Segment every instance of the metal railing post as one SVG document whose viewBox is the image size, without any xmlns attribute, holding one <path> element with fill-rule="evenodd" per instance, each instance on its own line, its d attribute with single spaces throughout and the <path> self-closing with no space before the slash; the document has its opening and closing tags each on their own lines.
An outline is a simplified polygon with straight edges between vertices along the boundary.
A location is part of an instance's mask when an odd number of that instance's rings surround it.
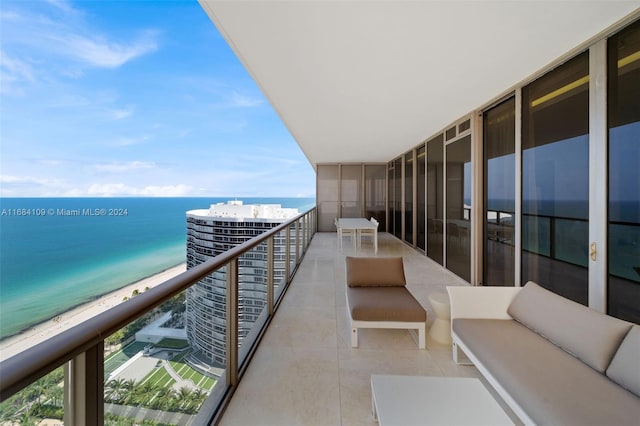
<svg viewBox="0 0 640 426">
<path fill-rule="evenodd" d="M 270 237 L 267 243 L 267 299 L 268 311 L 270 318 L 274 312 L 274 247 L 274 237 Z"/>
<path fill-rule="evenodd" d="M 290 233 L 291 228 L 290 225 L 286 227 L 285 240 L 286 240 L 285 247 L 285 282 L 282 284 L 285 285 L 289 282 L 290 277 L 290 273 L 291 267 L 290 269 L 291 247 L 291 231 Z"/>
<path fill-rule="evenodd" d="M 226 266 L 226 283 L 227 287 L 226 302 L 226 360 L 227 362 L 226 369 L 227 386 L 236 387 L 238 382 L 238 280 L 238 260 L 234 257 Z"/>
<path fill-rule="evenodd" d="M 296 237 L 295 235 L 296 241 L 296 265 L 298 265 L 300 260 L 300 247 L 301 237 L 300 220 L 297 220 L 296 223 Z"/>
</svg>

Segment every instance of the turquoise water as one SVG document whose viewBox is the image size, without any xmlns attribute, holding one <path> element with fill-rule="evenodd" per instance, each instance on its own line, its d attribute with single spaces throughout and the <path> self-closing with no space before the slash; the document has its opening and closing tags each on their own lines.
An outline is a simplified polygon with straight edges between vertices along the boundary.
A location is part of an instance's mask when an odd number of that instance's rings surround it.
<svg viewBox="0 0 640 426">
<path fill-rule="evenodd" d="M 186 210 L 206 208 L 212 203 L 225 202 L 228 198 L 0 198 L 0 340 L 54 317 L 76 306 L 171 267 L 185 262 L 186 250 Z M 316 204 L 313 198 L 240 198 L 247 204 L 280 204 L 284 207 L 298 208 L 301 213 Z"/>
</svg>

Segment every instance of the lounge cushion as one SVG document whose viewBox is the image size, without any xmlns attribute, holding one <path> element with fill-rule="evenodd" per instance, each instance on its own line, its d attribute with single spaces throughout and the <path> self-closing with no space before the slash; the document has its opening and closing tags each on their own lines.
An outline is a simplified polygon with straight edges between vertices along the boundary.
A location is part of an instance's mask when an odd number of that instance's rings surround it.
<svg viewBox="0 0 640 426">
<path fill-rule="evenodd" d="M 542 337 L 514 320 L 466 319 L 453 319 L 452 324 L 453 331 L 510 396 L 517 402 L 537 425 L 637 425 L 640 418 L 640 399 L 617 385 L 604 375 L 599 373 Z"/>
<path fill-rule="evenodd" d="M 612 360 L 606 372 L 607 376 L 620 385 L 640 397 L 640 326 L 634 325 L 626 336 Z M 640 417 L 638 421 L 640 424 Z"/>
<path fill-rule="evenodd" d="M 425 322 L 427 315 L 424 309 L 408 290 L 404 287 L 351 287 L 347 288 L 347 293 L 350 313 L 353 320 L 366 321 L 422 322 Z"/>
<path fill-rule="evenodd" d="M 402 257 L 356 257 L 346 256 L 346 273 L 347 285 L 350 287 L 360 287 L 371 286 L 375 287 L 382 286 L 406 286 Z"/>
<path fill-rule="evenodd" d="M 507 311 L 515 320 L 538 333 L 601 373 L 605 372 L 619 346 L 631 327 L 630 323 L 608 316 L 565 298 L 545 289 L 533 282 L 528 282 L 511 303 Z"/>
</svg>

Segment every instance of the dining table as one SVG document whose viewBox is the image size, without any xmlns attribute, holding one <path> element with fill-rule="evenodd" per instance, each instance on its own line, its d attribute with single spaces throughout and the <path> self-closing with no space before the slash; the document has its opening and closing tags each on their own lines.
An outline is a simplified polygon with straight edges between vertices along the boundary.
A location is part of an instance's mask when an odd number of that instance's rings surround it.
<svg viewBox="0 0 640 426">
<path fill-rule="evenodd" d="M 373 236 L 374 248 L 375 253 L 377 253 L 378 245 L 378 238 L 377 231 L 378 225 L 365 218 L 338 218 L 338 227 L 342 230 L 350 230 L 355 232 L 356 236 L 353 240 L 354 250 L 356 250 L 361 247 L 361 242 L 363 231 L 369 233 Z M 340 231 L 338 235 L 341 235 Z"/>
</svg>

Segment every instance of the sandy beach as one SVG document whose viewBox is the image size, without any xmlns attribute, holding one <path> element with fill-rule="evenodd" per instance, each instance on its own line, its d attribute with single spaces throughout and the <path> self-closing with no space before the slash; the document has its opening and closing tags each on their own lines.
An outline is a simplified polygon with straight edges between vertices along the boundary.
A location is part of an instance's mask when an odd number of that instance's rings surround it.
<svg viewBox="0 0 640 426">
<path fill-rule="evenodd" d="M 123 297 L 130 297 L 135 289 L 142 293 L 146 287 L 151 288 L 185 271 L 187 264 L 182 264 L 138 281 L 120 289 L 102 296 L 97 299 L 72 309 L 54 318 L 39 324 L 17 335 L 5 339 L 0 342 L 0 360 L 6 359 L 48 338 L 58 334 L 70 328 L 123 302 Z"/>
</svg>

